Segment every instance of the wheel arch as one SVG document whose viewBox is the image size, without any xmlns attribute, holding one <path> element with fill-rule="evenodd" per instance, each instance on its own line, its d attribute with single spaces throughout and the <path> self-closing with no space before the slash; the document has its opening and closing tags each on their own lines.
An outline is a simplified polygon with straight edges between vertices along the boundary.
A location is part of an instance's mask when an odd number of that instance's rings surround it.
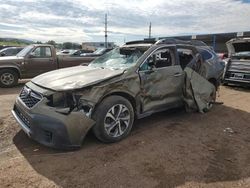
<svg viewBox="0 0 250 188">
<path fill-rule="evenodd" d="M 107 94 L 103 97 L 101 99 L 98 103 L 97 106 L 106 98 L 112 96 L 120 96 L 128 100 L 131 104 L 133 108 L 135 117 L 137 118 L 137 103 L 135 98 L 130 94 L 126 92 L 120 91 L 115 91 Z"/>
<path fill-rule="evenodd" d="M 11 67 L 13 66 L 9 67 L 0 67 L 0 71 L 5 70 L 12 70 L 16 72 L 18 76 L 18 80 L 19 79 L 21 78 L 21 74 L 19 68 L 15 67 Z"/>
<path fill-rule="evenodd" d="M 216 90 L 218 89 L 219 84 L 216 78 L 212 77 L 213 78 L 209 78 L 208 81 L 215 86 Z"/>
</svg>

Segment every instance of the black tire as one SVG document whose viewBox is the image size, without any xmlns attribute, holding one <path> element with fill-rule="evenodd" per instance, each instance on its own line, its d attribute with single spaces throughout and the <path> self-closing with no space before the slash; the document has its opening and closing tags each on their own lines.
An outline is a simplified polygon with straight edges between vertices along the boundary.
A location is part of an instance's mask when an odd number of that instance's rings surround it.
<svg viewBox="0 0 250 188">
<path fill-rule="evenodd" d="M 93 127 L 93 131 L 95 135 L 100 141 L 108 143 L 117 142 L 125 138 L 130 132 L 133 125 L 134 119 L 134 112 L 133 108 L 131 104 L 128 100 L 123 97 L 113 95 L 115 96 L 110 96 L 104 99 L 97 107 L 93 115 L 93 118 L 96 122 L 95 126 Z M 113 113 L 113 117 L 117 119 L 116 121 L 107 114 L 111 114 L 112 108 L 115 112 L 115 109 L 123 109 L 124 111 L 117 114 Z M 111 127 L 116 124 L 117 124 L 117 121 L 119 125 L 112 128 L 108 134 L 108 128 L 104 125 L 110 124 Z M 111 134 L 115 134 L 118 132 L 120 133 L 123 132 L 121 135 L 114 137 L 116 136 Z M 129 117 L 129 121 L 125 120 L 125 121 L 120 119 L 127 119 L 128 115 Z M 123 130 L 122 132 L 122 128 L 124 128 Z"/>
<path fill-rule="evenodd" d="M 205 112 L 205 113 L 209 111 L 213 106 L 213 105 L 216 101 L 217 93 L 216 92 L 216 88 L 213 93 L 210 94 L 209 100 L 207 104 L 207 106 L 204 110 L 203 108 L 203 112 Z"/>
<path fill-rule="evenodd" d="M 223 82 L 222 85 L 224 86 L 228 86 L 228 83 L 227 82 Z"/>
<path fill-rule="evenodd" d="M 16 71 L 9 69 L 2 69 L 4 70 L 0 70 L 0 87 L 2 87 L 9 88 L 14 86 L 17 85 L 18 81 L 18 75 Z"/>
</svg>

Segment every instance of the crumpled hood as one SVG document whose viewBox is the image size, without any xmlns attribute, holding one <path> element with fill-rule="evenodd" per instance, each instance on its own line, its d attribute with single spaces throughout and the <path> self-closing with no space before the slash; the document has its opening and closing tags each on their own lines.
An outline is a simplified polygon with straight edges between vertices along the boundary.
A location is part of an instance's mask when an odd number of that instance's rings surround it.
<svg viewBox="0 0 250 188">
<path fill-rule="evenodd" d="M 76 67 L 65 68 L 45 73 L 34 78 L 31 81 L 36 84 L 43 87 L 54 90 L 59 91 L 78 89 L 91 85 L 95 84 L 110 78 L 123 74 L 123 70 L 112 70 L 108 69 L 96 68 L 88 66 L 74 66 Z"/>
</svg>

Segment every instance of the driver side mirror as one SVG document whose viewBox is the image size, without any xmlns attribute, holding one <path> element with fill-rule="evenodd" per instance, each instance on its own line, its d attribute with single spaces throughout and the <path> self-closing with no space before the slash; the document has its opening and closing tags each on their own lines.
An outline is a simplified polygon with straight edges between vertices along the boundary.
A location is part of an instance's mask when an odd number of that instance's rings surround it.
<svg viewBox="0 0 250 188">
<path fill-rule="evenodd" d="M 4 52 L 3 51 L 0 55 L 1 56 L 5 56 L 7 54 Z"/>
</svg>

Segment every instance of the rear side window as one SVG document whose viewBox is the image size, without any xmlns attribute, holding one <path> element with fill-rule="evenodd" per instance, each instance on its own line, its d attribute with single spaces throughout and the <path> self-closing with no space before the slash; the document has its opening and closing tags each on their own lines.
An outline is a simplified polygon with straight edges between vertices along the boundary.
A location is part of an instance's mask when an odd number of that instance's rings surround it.
<svg viewBox="0 0 250 188">
<path fill-rule="evenodd" d="M 45 50 L 45 57 L 51 57 L 52 53 L 51 55 L 51 49 L 48 47 L 46 47 Z"/>
<path fill-rule="evenodd" d="M 194 58 L 193 51 L 189 49 L 182 48 L 178 48 L 177 50 L 179 58 L 180 64 L 180 65 L 183 69 L 190 63 L 194 60 Z"/>
<path fill-rule="evenodd" d="M 202 49 L 201 48 L 200 53 L 202 56 L 204 60 L 206 60 L 211 59 L 213 55 L 208 51 L 203 49 Z"/>
</svg>

